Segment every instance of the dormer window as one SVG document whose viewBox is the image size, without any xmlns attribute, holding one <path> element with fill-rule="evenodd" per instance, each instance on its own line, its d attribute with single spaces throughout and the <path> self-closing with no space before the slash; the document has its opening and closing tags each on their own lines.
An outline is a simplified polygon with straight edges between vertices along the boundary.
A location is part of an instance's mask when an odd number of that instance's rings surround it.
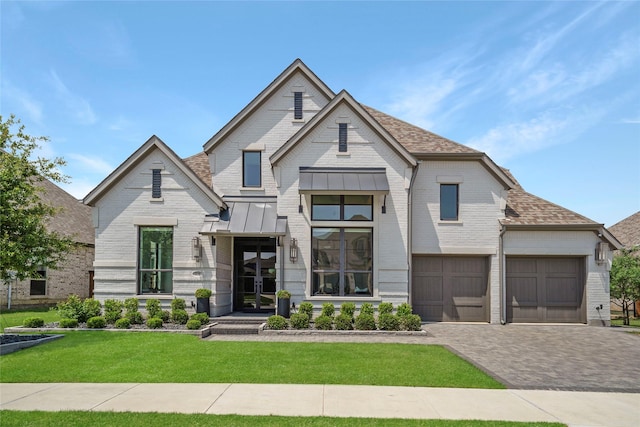
<svg viewBox="0 0 640 427">
<path fill-rule="evenodd" d="M 303 107 L 302 96 L 302 92 L 294 92 L 294 118 L 295 120 L 299 120 L 303 119 Z"/>
<path fill-rule="evenodd" d="M 338 137 L 339 147 L 339 152 L 347 152 L 347 123 L 339 123 L 339 133 Z"/>
<path fill-rule="evenodd" d="M 152 169 L 152 197 L 153 199 L 157 199 L 162 197 L 161 192 L 161 170 L 159 169 Z"/>
</svg>

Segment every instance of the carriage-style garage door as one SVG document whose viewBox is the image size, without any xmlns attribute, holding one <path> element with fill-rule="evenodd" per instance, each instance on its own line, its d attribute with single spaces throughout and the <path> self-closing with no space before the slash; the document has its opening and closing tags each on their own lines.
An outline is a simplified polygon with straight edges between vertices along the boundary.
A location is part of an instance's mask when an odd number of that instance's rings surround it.
<svg viewBox="0 0 640 427">
<path fill-rule="evenodd" d="M 517 323 L 535 322 L 558 323 L 582 323 L 586 322 L 585 301 L 584 258 L 558 257 L 539 258 L 527 257 L 507 257 L 506 265 L 507 291 L 507 321 Z"/>
<path fill-rule="evenodd" d="M 425 321 L 473 321 L 484 322 L 488 321 L 488 300 L 487 295 L 488 271 L 489 257 L 429 256 L 413 256 L 412 288 L 412 305 L 415 313 L 419 314 Z"/>
</svg>

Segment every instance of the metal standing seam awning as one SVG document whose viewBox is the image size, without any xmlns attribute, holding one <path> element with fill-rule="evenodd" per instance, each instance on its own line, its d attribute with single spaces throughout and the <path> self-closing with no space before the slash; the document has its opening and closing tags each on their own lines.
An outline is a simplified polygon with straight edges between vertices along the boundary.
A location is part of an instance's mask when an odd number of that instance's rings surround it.
<svg viewBox="0 0 640 427">
<path fill-rule="evenodd" d="M 200 234 L 207 235 L 217 234 L 232 235 L 263 235 L 268 236 L 285 235 L 287 226 L 287 217 L 277 215 L 277 204 L 270 202 L 242 202 L 227 202 L 228 209 L 217 214 L 206 216 Z"/>
<path fill-rule="evenodd" d="M 329 168 L 307 167 L 299 167 L 299 192 L 302 193 L 327 191 L 332 192 L 366 192 L 389 193 L 389 185 L 386 174 L 385 168 Z"/>
</svg>

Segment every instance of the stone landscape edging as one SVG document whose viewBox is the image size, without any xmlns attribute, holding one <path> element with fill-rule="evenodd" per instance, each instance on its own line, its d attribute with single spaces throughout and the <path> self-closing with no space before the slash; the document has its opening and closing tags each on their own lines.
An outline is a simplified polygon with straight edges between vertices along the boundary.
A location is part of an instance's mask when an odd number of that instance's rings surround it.
<svg viewBox="0 0 640 427">
<path fill-rule="evenodd" d="M 13 343 L 9 343 L 0 345 L 0 355 L 3 355 L 12 353 L 22 349 L 28 348 L 64 337 L 64 335 L 52 335 L 35 340 L 23 341 Z"/>
<path fill-rule="evenodd" d="M 13 327 L 5 328 L 4 333 L 18 334 L 31 333 L 44 333 L 59 332 L 82 331 L 87 331 L 92 332 L 97 331 L 120 332 L 153 332 L 174 333 L 194 335 L 200 338 L 205 338 L 211 335 L 210 328 L 216 325 L 216 323 L 212 323 L 198 330 L 178 329 L 156 329 L 144 328 L 128 329 L 106 328 L 61 328 L 57 327 L 53 328 L 47 328 L 43 327 L 39 328 Z"/>
<path fill-rule="evenodd" d="M 307 329 L 290 329 L 282 330 L 266 329 L 266 323 L 264 323 L 259 326 L 258 332 L 262 335 L 344 335 L 372 335 L 395 336 L 428 336 L 428 334 L 425 330 L 415 331 L 401 331 L 363 330 L 329 330 Z"/>
</svg>

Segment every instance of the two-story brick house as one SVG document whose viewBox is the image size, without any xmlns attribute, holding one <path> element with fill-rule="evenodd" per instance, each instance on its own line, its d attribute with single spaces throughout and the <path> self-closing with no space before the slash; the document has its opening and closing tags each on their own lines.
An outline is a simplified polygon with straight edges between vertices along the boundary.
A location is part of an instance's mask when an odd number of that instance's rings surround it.
<svg viewBox="0 0 640 427">
<path fill-rule="evenodd" d="M 608 300 L 608 268 L 611 250 L 620 245 L 602 225 L 525 192 L 507 170 L 500 168 L 487 155 L 360 104 L 346 91 L 335 93 L 298 59 L 294 62 L 205 144 L 202 152 L 183 160 L 154 135 L 84 199 L 92 207 L 96 235 L 95 294 L 98 299 L 133 297 L 194 300 L 194 290 L 203 287 L 212 289 L 213 316 L 244 310 L 273 310 L 276 290 L 289 289 L 295 304 L 308 300 L 320 308 L 322 303 L 409 302 L 425 320 L 500 322 L 569 322 L 601 324 L 609 323 Z"/>
</svg>

